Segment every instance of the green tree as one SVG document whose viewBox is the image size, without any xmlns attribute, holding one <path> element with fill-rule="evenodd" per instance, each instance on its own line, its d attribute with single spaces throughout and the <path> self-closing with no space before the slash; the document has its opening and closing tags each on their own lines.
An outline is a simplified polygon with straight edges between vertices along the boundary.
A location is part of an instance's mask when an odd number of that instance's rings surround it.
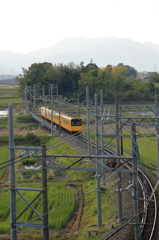
<svg viewBox="0 0 159 240">
<path fill-rule="evenodd" d="M 95 69 L 98 69 L 98 66 L 94 63 L 90 63 L 88 64 L 84 67 L 83 68 L 83 72 L 85 72 L 85 73 Z"/>
<path fill-rule="evenodd" d="M 123 63 L 120 63 L 116 66 L 118 67 L 119 66 L 128 68 L 127 69 L 127 75 L 125 76 L 135 78 L 137 77 L 137 71 L 132 67 L 128 65 L 124 65 Z"/>
<path fill-rule="evenodd" d="M 78 82 L 80 78 L 81 69 L 80 65 L 77 65 L 72 62 L 71 62 L 66 65 L 65 65 L 61 63 L 57 65 L 53 66 L 59 70 L 60 74 L 61 83 L 59 87 L 59 91 L 65 95 L 63 96 L 70 96 L 70 94 L 74 94 L 77 93 L 78 89 Z"/>
<path fill-rule="evenodd" d="M 155 83 L 159 83 L 159 73 L 155 72 L 154 73 L 148 76 L 148 80 Z"/>
</svg>

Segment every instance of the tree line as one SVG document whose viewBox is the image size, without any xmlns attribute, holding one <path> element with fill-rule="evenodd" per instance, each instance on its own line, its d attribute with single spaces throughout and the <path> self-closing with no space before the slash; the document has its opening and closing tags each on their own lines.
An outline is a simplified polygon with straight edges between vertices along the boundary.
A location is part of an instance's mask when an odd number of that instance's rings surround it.
<svg viewBox="0 0 159 240">
<path fill-rule="evenodd" d="M 85 66 L 83 61 L 79 65 L 71 62 L 66 65 L 62 63 L 58 64 L 54 64 L 47 62 L 43 63 L 35 63 L 31 65 L 28 69 L 22 68 L 23 74 L 17 76 L 17 80 L 19 84 L 19 90 L 21 91 L 25 84 L 28 86 L 39 85 L 40 87 L 45 86 L 46 92 L 47 92 L 51 84 L 58 84 L 58 88 L 59 94 L 65 97 L 77 97 L 77 92 L 79 95 L 81 100 L 85 99 L 85 90 L 87 86 L 89 87 L 90 97 L 93 101 L 94 93 L 99 94 L 101 88 L 103 91 L 104 95 L 104 99 L 107 103 L 114 100 L 114 92 L 118 91 L 120 95 L 120 99 L 125 102 L 128 101 L 137 101 L 141 100 L 145 101 L 150 101 L 154 100 L 155 88 L 159 91 L 159 73 L 154 73 L 149 76 L 147 81 L 143 81 L 137 77 L 137 71 L 131 66 L 120 63 L 116 66 L 108 65 L 104 68 L 100 68 L 94 63 L 90 63 Z"/>
</svg>

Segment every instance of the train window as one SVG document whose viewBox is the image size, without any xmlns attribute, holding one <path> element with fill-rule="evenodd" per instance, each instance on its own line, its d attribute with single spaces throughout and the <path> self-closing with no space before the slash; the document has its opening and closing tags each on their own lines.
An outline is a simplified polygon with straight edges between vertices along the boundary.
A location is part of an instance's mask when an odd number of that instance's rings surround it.
<svg viewBox="0 0 159 240">
<path fill-rule="evenodd" d="M 72 119 L 71 124 L 73 126 L 82 126 L 82 120 L 80 119 Z"/>
</svg>

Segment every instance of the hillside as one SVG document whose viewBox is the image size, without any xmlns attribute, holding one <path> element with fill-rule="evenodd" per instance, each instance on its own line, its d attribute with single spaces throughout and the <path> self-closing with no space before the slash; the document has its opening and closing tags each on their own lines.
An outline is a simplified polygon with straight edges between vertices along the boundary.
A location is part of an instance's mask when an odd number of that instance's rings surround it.
<svg viewBox="0 0 159 240">
<path fill-rule="evenodd" d="M 104 67 L 108 65 L 108 64 L 115 65 L 122 62 L 127 65 L 134 67 L 138 72 L 145 71 L 151 72 L 154 71 L 154 65 L 158 66 L 159 62 L 159 46 L 152 43 L 142 43 L 136 42 L 126 38 L 119 39 L 117 38 L 94 38 L 94 39 L 83 37 L 76 37 L 72 38 L 67 38 L 60 41 L 44 49 L 40 49 L 32 52 L 28 54 L 22 54 L 14 52 L 6 51 L 0 51 L 0 65 L 1 71 L 5 74 L 10 74 L 12 73 L 17 74 L 21 73 L 21 68 L 28 68 L 32 63 L 45 62 L 45 61 L 50 62 L 54 64 L 62 63 L 66 64 L 72 61 L 79 65 L 82 60 L 85 64 L 85 65 L 89 63 L 91 58 L 99 67 Z"/>
</svg>

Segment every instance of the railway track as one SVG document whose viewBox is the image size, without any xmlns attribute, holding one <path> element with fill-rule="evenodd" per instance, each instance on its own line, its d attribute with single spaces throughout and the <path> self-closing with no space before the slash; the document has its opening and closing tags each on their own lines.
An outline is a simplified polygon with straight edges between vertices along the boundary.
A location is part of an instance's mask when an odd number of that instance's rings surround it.
<svg viewBox="0 0 159 240">
<path fill-rule="evenodd" d="M 143 171 L 140 169 L 138 169 L 138 173 L 139 193 L 140 206 L 139 210 L 140 224 L 141 234 L 141 238 L 139 239 L 146 240 L 151 240 L 155 239 L 154 236 L 155 227 L 157 215 L 157 202 L 154 189 L 150 181 Z M 133 217 L 130 219 L 119 228 L 122 229 L 129 224 L 133 222 L 135 216 L 131 216 Z M 77 136 L 77 138 L 87 144 L 87 139 L 85 136 L 81 135 L 82 136 Z M 111 239 L 115 234 L 119 232 L 119 229 L 115 230 L 110 236 L 106 238 L 102 238 L 103 240 L 106 239 Z M 132 163 L 130 162 L 124 164 L 124 168 L 131 169 L 132 169 Z M 114 152 L 108 149 L 105 149 L 104 152 L 106 154 L 114 154 Z M 91 140 L 90 145 L 95 148 L 96 144 L 95 142 Z M 126 162 L 125 161 L 123 156 L 123 158 L 122 163 Z M 101 146 L 99 146 L 99 150 L 101 150 Z M 135 239 L 135 235 L 132 239 L 131 237 L 132 240 Z"/>
<path fill-rule="evenodd" d="M 154 235 L 156 221 L 157 215 L 157 203 L 154 189 L 150 181 L 146 175 L 140 170 L 142 169 L 138 169 L 138 180 L 140 191 L 139 190 L 140 204 L 139 214 L 140 218 L 140 226 L 142 238 L 139 239 L 146 240 L 155 240 Z M 129 219 L 109 236 L 105 238 L 102 238 L 102 240 L 111 239 L 117 233 L 131 223 L 131 225 L 133 221 L 135 217 L 136 216 L 133 216 Z M 49 129 L 51 129 L 51 124 L 45 121 L 39 116 L 36 114 L 32 114 L 32 117 L 36 120 L 41 123 L 42 126 L 45 126 Z M 88 143 L 86 137 L 82 135 L 76 136 L 76 138 L 86 144 Z M 114 152 L 113 151 L 109 149 L 105 149 L 104 152 L 106 154 L 114 154 Z M 124 165 L 125 169 L 126 168 L 132 169 L 132 164 L 129 162 Z M 94 148 L 96 147 L 96 142 L 91 140 L 90 143 L 91 147 Z M 102 149 L 100 145 L 99 146 L 99 150 L 101 150 Z M 131 238 L 129 238 L 129 240 L 131 239 L 135 239 L 135 237 Z M 124 155 L 123 158 L 122 162 L 124 163 Z M 113 166 L 113 161 L 112 163 L 112 168 Z"/>
</svg>

